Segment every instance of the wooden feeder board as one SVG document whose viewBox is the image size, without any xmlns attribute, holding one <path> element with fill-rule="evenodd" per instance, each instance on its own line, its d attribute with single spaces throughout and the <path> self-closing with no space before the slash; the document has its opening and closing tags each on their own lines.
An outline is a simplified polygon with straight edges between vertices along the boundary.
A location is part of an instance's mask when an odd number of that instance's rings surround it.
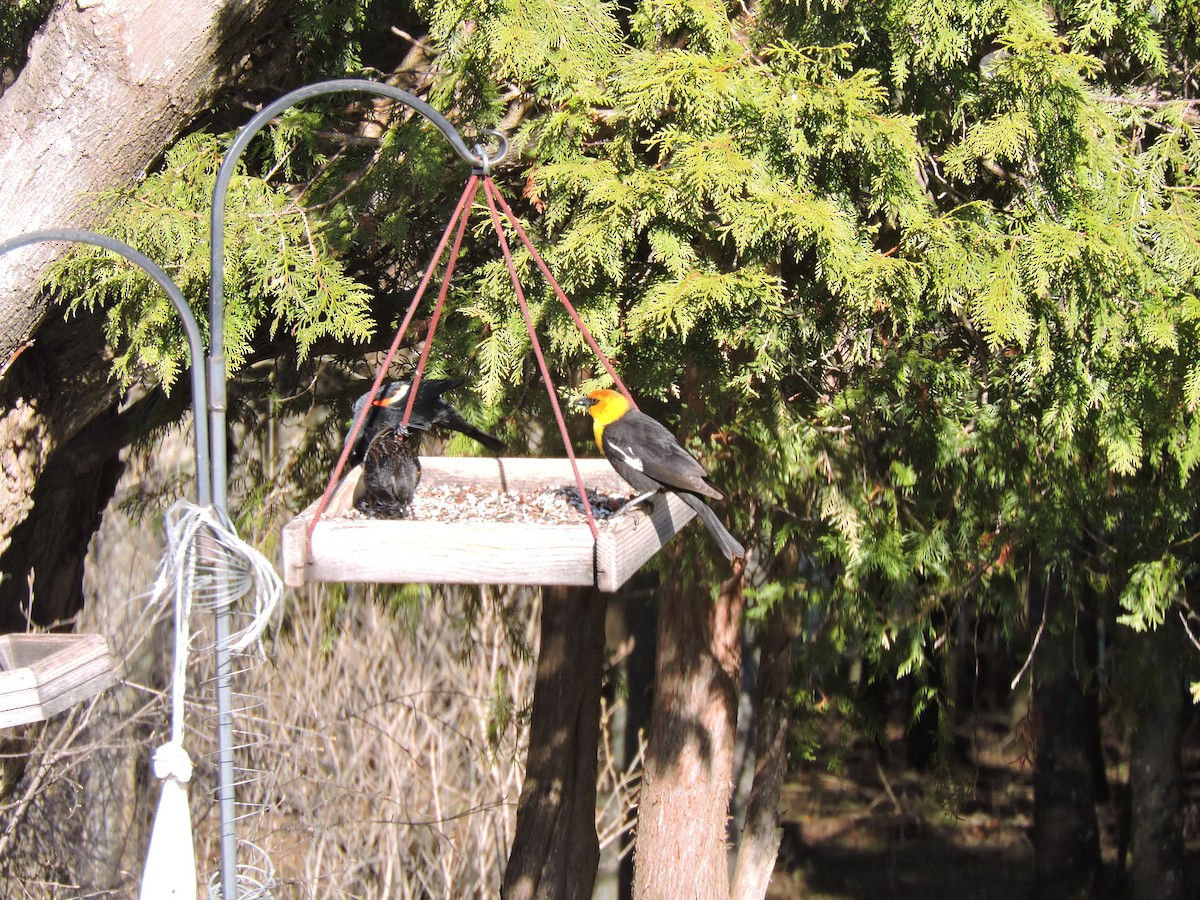
<svg viewBox="0 0 1200 900">
<path fill-rule="evenodd" d="M 318 504 L 312 504 L 284 528 L 281 539 L 284 583 L 296 588 L 310 582 L 497 584 L 594 586 L 603 591 L 614 592 L 696 514 L 672 493 L 655 495 L 649 515 L 643 505 L 611 519 L 596 519 L 600 535 L 596 540 L 585 521 L 575 523 L 462 522 L 404 519 L 338 518 L 350 510 L 362 469 L 354 468 L 339 485 L 309 544 L 306 531 Z M 486 491 L 522 492 L 576 487 L 569 459 L 421 457 L 422 477 L 417 492 L 447 485 L 458 485 Z M 577 459 L 582 478 L 590 490 L 626 494 L 630 488 L 605 459 Z"/>
<path fill-rule="evenodd" d="M 43 720 L 99 693 L 116 682 L 116 668 L 103 636 L 92 634 L 14 634 L 0 636 L 0 727 L 9 727 Z"/>
</svg>

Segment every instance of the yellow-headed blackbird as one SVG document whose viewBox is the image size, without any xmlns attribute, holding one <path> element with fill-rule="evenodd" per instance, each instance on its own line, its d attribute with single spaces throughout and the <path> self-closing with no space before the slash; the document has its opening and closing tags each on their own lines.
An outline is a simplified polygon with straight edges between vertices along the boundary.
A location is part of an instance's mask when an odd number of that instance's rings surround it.
<svg viewBox="0 0 1200 900">
<path fill-rule="evenodd" d="M 399 518 L 407 516 L 421 476 L 421 468 L 418 456 L 419 438 L 405 428 L 388 426 L 381 429 L 374 435 L 364 455 L 362 482 L 363 494 L 355 500 L 355 508 L 372 517 Z"/>
<path fill-rule="evenodd" d="M 745 549 L 728 531 L 699 495 L 722 500 L 723 494 L 706 482 L 706 470 L 676 439 L 669 430 L 652 418 L 634 409 L 624 395 L 611 390 L 597 390 L 577 401 L 577 405 L 584 406 L 592 417 L 596 443 L 617 472 L 636 490 L 647 492 L 668 491 L 676 494 L 695 511 L 729 560 L 744 557 Z"/>
</svg>

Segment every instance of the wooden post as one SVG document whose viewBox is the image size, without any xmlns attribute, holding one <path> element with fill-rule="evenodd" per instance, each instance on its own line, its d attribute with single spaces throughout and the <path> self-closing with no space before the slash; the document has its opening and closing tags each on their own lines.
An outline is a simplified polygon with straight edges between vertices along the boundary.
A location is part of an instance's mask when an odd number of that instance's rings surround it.
<svg viewBox="0 0 1200 900">
<path fill-rule="evenodd" d="M 533 702 L 525 780 L 518 807 L 514 840 L 501 893 L 506 900 L 590 900 L 600 854 L 595 823 L 600 704 L 605 642 L 605 598 L 593 588 L 552 587 L 544 590 L 541 617 L 541 640 Z"/>
</svg>

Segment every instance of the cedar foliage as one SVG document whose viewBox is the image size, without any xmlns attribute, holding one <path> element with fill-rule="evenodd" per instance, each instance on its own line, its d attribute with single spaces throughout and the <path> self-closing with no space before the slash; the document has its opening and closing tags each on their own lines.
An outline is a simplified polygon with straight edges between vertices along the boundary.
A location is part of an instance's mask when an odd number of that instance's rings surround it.
<svg viewBox="0 0 1200 900">
<path fill-rule="evenodd" d="M 906 670 L 920 666 L 931 604 L 954 604 L 983 587 L 1011 591 L 1024 550 L 1104 583 L 1134 628 L 1158 623 L 1184 595 L 1199 437 L 1200 357 L 1197 347 L 1197 113 L 1187 97 L 1197 15 L 1189 4 L 962 2 L 726 6 L 698 0 L 655 0 L 626 10 L 607 4 L 429 2 L 416 4 L 438 54 L 426 94 L 469 131 L 512 122 L 515 156 L 501 176 L 590 327 L 651 406 L 681 392 L 680 372 L 700 386 L 673 415 L 732 492 L 727 514 L 764 552 L 763 603 L 788 594 L 797 576 L 770 568 L 773 551 L 794 540 L 827 571 L 841 631 Z M 235 369 L 263 334 L 290 333 L 301 364 L 319 340 L 359 343 L 388 322 L 372 321 L 369 296 L 382 283 L 410 287 L 462 176 L 436 133 L 406 123 L 375 142 L 330 142 L 330 108 L 289 112 L 238 181 L 231 220 L 228 356 Z M 207 192 L 223 140 L 201 131 L 172 148 L 159 171 L 119 198 L 113 231 L 166 261 L 202 311 Z M 528 340 L 482 216 L 452 296 L 465 317 L 450 320 L 448 342 L 471 359 L 481 401 L 518 419 L 543 413 L 535 398 L 511 408 L 529 376 Z M 100 265 L 98 253 L 82 253 L 57 272 L 54 285 L 77 305 L 107 304 L 118 375 L 128 383 L 143 366 L 170 386 L 186 352 L 168 309 L 135 273 Z M 357 36 L 374 20 L 364 4 L 310 3 L 298 16 L 297 33 L 329 37 L 305 59 L 334 71 L 358 64 Z M 591 366 L 582 340 L 547 291 L 531 278 L 535 313 L 562 372 Z M 519 251 L 521 273 L 537 274 Z"/>
</svg>

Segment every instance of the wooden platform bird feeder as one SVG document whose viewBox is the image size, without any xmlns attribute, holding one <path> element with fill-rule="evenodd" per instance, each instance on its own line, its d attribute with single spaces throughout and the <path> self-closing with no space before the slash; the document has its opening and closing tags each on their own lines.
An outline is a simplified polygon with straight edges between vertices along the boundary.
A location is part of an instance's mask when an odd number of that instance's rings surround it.
<svg viewBox="0 0 1200 900">
<path fill-rule="evenodd" d="M 116 667 L 104 636 L 92 634 L 14 634 L 0 636 L 0 727 L 8 727 L 40 721 L 98 694 L 116 681 Z"/>
<path fill-rule="evenodd" d="M 656 495 L 649 504 L 597 522 L 599 533 L 595 538 L 581 513 L 574 522 L 393 520 L 363 518 L 351 512 L 361 470 L 355 468 L 341 481 L 309 543 L 307 530 L 318 504 L 314 503 L 285 527 L 282 537 L 283 578 L 292 587 L 311 582 L 502 584 L 595 586 L 602 591 L 615 591 L 695 515 L 693 511 L 674 495 Z M 560 489 L 575 490 L 575 477 L 569 459 L 475 458 L 422 457 L 422 479 L 416 495 L 448 486 L 521 495 Z M 582 477 L 591 491 L 628 496 L 630 489 L 605 459 L 577 459 Z"/>
<path fill-rule="evenodd" d="M 321 581 L 352 582 L 593 586 L 614 592 L 696 514 L 673 493 L 653 496 L 645 512 L 636 509 L 610 519 L 596 516 L 587 495 L 592 491 L 613 492 L 629 497 L 630 488 L 605 459 L 575 459 L 568 430 L 505 232 L 505 221 L 518 237 L 616 388 L 636 407 L 633 399 L 487 172 L 495 160 L 490 160 L 472 174 L 366 397 L 375 397 L 446 248 L 450 248 L 441 285 L 413 375 L 401 427 L 407 428 L 475 198 L 482 192 L 568 459 L 421 458 L 423 471 L 414 509 L 421 492 L 448 484 L 476 491 L 523 492 L 574 488 L 585 516 L 576 523 L 496 519 L 489 521 L 355 518 L 352 511 L 361 473 L 354 469 L 342 476 L 369 409 L 365 403 L 355 419 L 323 496 L 283 529 L 283 581 L 292 586 Z"/>
</svg>

